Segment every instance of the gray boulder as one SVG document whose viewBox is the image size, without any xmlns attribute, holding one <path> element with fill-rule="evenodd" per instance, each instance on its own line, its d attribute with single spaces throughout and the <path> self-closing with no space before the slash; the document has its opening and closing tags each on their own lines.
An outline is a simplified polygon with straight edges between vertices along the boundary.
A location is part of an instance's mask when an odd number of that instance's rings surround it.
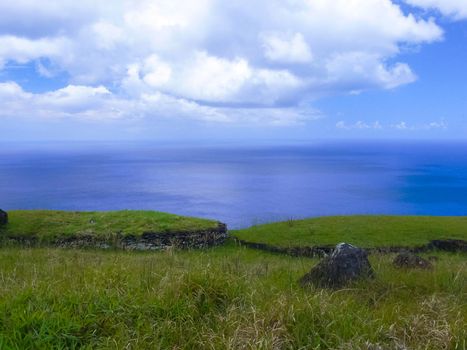
<svg viewBox="0 0 467 350">
<path fill-rule="evenodd" d="M 433 266 L 431 262 L 412 253 L 406 252 L 397 255 L 393 261 L 393 265 L 398 268 L 414 268 L 427 269 L 431 269 Z"/>
<path fill-rule="evenodd" d="M 7 212 L 4 211 L 0 209 L 0 225 L 4 225 L 8 223 L 8 216 Z"/>
<path fill-rule="evenodd" d="M 352 281 L 363 278 L 373 278 L 374 272 L 369 262 L 367 252 L 363 249 L 351 245 L 346 243 L 339 243 L 336 247 L 332 254 L 324 258 L 305 275 L 299 281 L 302 286 L 312 284 L 316 286 L 323 287 L 338 288 L 344 286 Z"/>
</svg>

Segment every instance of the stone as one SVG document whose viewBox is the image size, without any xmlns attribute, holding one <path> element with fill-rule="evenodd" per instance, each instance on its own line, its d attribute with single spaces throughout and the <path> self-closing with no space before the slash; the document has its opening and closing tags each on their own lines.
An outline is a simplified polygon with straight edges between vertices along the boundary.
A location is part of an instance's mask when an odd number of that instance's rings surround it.
<svg viewBox="0 0 467 350">
<path fill-rule="evenodd" d="M 0 225 L 4 225 L 8 223 L 8 216 L 7 212 L 4 211 L 0 209 Z"/>
<path fill-rule="evenodd" d="M 434 266 L 431 263 L 431 262 L 412 253 L 406 252 L 397 255 L 394 260 L 393 265 L 398 268 L 413 268 L 430 269 Z"/>
<path fill-rule="evenodd" d="M 321 287 L 336 288 L 342 287 L 357 279 L 374 278 L 374 272 L 368 259 L 368 254 L 366 250 L 356 247 L 346 243 L 339 243 L 336 247 L 331 255 L 324 258 L 316 265 L 311 270 L 311 271 L 302 277 L 299 282 L 303 286 L 311 284 Z"/>
</svg>

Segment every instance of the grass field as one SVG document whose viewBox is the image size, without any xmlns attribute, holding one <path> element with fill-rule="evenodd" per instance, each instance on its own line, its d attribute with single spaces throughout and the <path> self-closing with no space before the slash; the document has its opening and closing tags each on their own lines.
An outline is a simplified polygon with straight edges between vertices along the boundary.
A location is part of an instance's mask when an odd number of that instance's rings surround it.
<svg viewBox="0 0 467 350">
<path fill-rule="evenodd" d="M 432 270 L 399 270 L 392 266 L 393 254 L 371 254 L 370 260 L 376 274 L 376 279 L 356 282 L 344 289 L 334 290 L 300 287 L 298 280 L 319 260 L 274 254 L 238 246 L 231 240 L 224 246 L 203 250 L 170 250 L 155 252 L 133 252 L 114 250 L 0 247 L 0 349 L 319 349 L 365 349 L 370 350 L 401 349 L 467 349 L 467 261 L 465 253 L 429 253 L 438 257 Z M 426 244 L 430 239 L 447 238 L 466 238 L 467 218 L 357 216 L 353 217 L 333 217 L 294 221 L 258 226 L 232 233 L 245 240 L 281 246 L 333 244 L 344 241 L 364 247 Z M 117 233 L 138 235 L 146 231 L 169 232 L 217 228 L 217 222 L 156 212 L 130 211 L 98 213 L 83 213 L 44 211 L 14 211 L 9 213 L 11 222 L 0 230 L 2 236 L 36 236 L 45 241 L 69 235 L 95 235 L 100 237 Z"/>
<path fill-rule="evenodd" d="M 32 249 L 0 248 L 0 349 L 70 349 L 74 348 L 143 349 L 465 349 L 467 336 L 467 277 L 465 256 L 438 252 L 435 270 L 400 271 L 391 266 L 392 255 L 370 257 L 377 276 L 376 280 L 356 283 L 345 290 L 301 289 L 296 281 L 318 260 L 275 255 L 230 245 L 202 251 L 170 251 L 154 253 L 141 253 L 118 251 L 89 251 L 36 248 Z"/>
<path fill-rule="evenodd" d="M 8 225 L 0 229 L 0 235 L 4 237 L 36 237 L 40 240 L 45 241 L 71 236 L 87 235 L 107 238 L 117 234 L 138 236 L 145 232 L 153 232 L 164 233 L 202 230 L 216 228 L 218 222 L 214 221 L 153 211 L 125 211 L 91 212 L 54 211 L 46 210 L 19 210 L 8 212 L 9 218 Z"/>
<path fill-rule="evenodd" d="M 246 241 L 264 243 L 281 247 L 299 246 L 332 245 L 342 242 L 347 242 L 362 247 L 409 246 L 423 245 L 434 239 L 467 239 L 467 217 L 385 216 L 336 216 L 334 217 L 321 217 L 302 220 L 291 220 L 283 222 L 260 225 L 241 230 L 231 231 L 234 236 Z"/>
</svg>

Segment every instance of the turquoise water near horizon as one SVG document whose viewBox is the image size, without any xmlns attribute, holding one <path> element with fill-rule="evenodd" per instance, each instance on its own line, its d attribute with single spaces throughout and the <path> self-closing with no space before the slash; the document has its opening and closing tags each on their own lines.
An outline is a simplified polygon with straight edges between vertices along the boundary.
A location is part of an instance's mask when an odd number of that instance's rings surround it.
<svg viewBox="0 0 467 350">
<path fill-rule="evenodd" d="M 270 146 L 246 146 L 221 145 L 216 146 L 136 144 L 105 144 L 3 145 L 0 151 L 0 208 L 8 210 L 17 209 L 103 210 L 135 209 L 157 210 L 186 215 L 213 218 L 227 223 L 230 228 L 238 228 L 266 222 L 326 215 L 374 214 L 409 215 L 467 215 L 467 143 L 429 142 L 328 142 L 308 145 Z"/>
</svg>

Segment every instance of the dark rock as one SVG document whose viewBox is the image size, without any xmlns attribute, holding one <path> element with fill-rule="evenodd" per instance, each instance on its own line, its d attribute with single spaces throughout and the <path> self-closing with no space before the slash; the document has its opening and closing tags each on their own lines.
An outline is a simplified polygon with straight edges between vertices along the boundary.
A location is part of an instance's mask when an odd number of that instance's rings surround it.
<svg viewBox="0 0 467 350">
<path fill-rule="evenodd" d="M 4 211 L 0 209 L 0 225 L 4 225 L 8 223 L 8 216 L 7 212 Z"/>
<path fill-rule="evenodd" d="M 374 276 L 374 272 L 368 260 L 368 255 L 365 250 L 345 243 L 339 243 L 336 247 L 332 254 L 324 258 L 305 275 L 300 280 L 300 284 L 303 286 L 310 284 L 322 287 L 326 287 L 337 288 L 345 285 L 352 281 L 362 278 L 370 278 Z"/>
<path fill-rule="evenodd" d="M 397 255 L 393 262 L 393 265 L 398 268 L 413 268 L 429 269 L 433 268 L 431 262 L 416 255 L 412 253 L 406 252 L 405 253 L 401 253 Z"/>
<path fill-rule="evenodd" d="M 463 240 L 455 239 L 447 239 L 445 240 L 432 240 L 429 244 L 430 249 L 435 249 L 444 251 L 455 252 L 467 252 L 467 241 Z"/>
</svg>

